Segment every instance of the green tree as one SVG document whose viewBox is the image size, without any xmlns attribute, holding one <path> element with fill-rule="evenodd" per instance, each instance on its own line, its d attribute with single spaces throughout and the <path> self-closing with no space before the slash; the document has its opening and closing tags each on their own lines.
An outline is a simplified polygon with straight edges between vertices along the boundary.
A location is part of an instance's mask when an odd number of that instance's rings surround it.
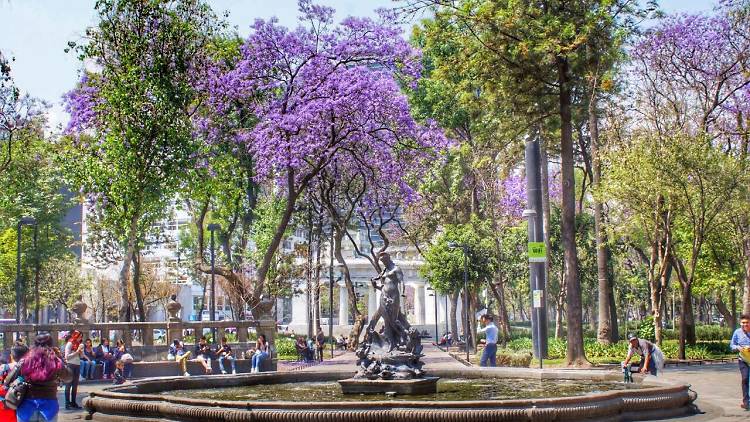
<svg viewBox="0 0 750 422">
<path fill-rule="evenodd" d="M 121 295 L 119 317 L 122 322 L 130 319 L 127 293 L 132 263 L 143 246 L 149 227 L 162 216 L 167 204 L 173 197 L 188 168 L 194 166 L 193 155 L 195 149 L 190 118 L 197 104 L 196 83 L 205 77 L 207 47 L 216 28 L 215 18 L 208 5 L 199 0 L 183 0 L 176 2 L 125 0 L 100 0 L 94 5 L 99 18 L 98 24 L 86 31 L 86 43 L 80 46 L 70 43 L 82 61 L 93 61 L 99 65 L 95 72 L 85 74 L 80 87 L 67 97 L 72 117 L 69 128 L 75 133 L 69 138 L 64 159 L 72 185 L 80 188 L 88 195 L 99 219 L 93 228 L 107 233 L 120 249 L 121 267 L 119 279 Z M 133 278 L 133 286 L 141 319 L 145 318 L 145 309 L 139 283 Z M 94 131 L 93 139 L 81 137 L 79 132 Z"/>
<path fill-rule="evenodd" d="M 425 264 L 420 268 L 420 272 L 439 293 L 452 295 L 454 299 L 463 288 L 464 272 L 464 254 L 461 248 L 453 248 L 449 246 L 450 241 L 467 247 L 468 255 L 468 291 L 476 291 L 493 280 L 497 268 L 496 243 L 491 226 L 487 223 L 473 216 L 468 223 L 457 225 L 445 225 L 443 231 L 424 252 Z M 455 299 L 454 302 L 452 320 L 452 329 L 455 333 L 457 328 L 455 321 Z M 465 322 L 471 329 L 474 322 L 472 317 L 472 321 Z M 470 308 L 476 305 L 470 303 Z"/>
</svg>

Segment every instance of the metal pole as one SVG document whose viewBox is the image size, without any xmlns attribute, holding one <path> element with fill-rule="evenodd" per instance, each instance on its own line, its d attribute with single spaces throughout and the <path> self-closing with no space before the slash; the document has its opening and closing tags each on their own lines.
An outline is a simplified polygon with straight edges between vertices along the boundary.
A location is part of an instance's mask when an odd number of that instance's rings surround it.
<svg viewBox="0 0 750 422">
<path fill-rule="evenodd" d="M 329 280 L 329 315 L 328 319 L 329 327 L 329 340 L 331 344 L 331 358 L 335 357 L 334 356 L 333 343 L 333 334 L 332 330 L 333 322 L 332 324 L 333 296 L 334 281 L 333 274 L 333 262 L 334 244 L 333 228 L 331 225 L 330 250 Z"/>
<path fill-rule="evenodd" d="M 211 285 L 210 308 L 210 321 L 213 322 L 215 321 L 215 255 L 214 230 L 210 230 L 211 232 Z M 216 331 L 215 324 L 212 324 L 212 343 L 216 344 Z"/>
<path fill-rule="evenodd" d="M 445 298 L 445 310 L 444 314 L 445 322 L 445 332 L 448 333 L 449 331 L 448 311 L 448 297 L 446 293 Z"/>
<path fill-rule="evenodd" d="M 439 331 L 438 324 L 438 308 L 437 295 L 438 295 L 437 291 L 433 289 L 434 302 L 435 312 L 435 332 L 436 346 L 439 342 L 439 336 L 438 329 Z"/>
<path fill-rule="evenodd" d="M 39 288 L 40 268 L 40 252 L 38 246 L 38 225 L 34 225 L 34 229 L 33 242 L 35 254 L 35 311 L 34 322 L 39 325 L 40 321 L 40 312 L 39 308 L 40 302 Z"/>
<path fill-rule="evenodd" d="M 533 139 L 526 142 L 525 155 L 525 161 L 527 181 L 527 194 L 528 210 L 524 212 L 528 219 L 529 263 L 529 279 L 532 296 L 532 328 L 534 351 L 541 368 L 543 360 L 547 355 L 547 334 L 545 266 L 548 251 L 544 248 L 543 216 L 542 212 L 540 154 L 539 143 L 537 139 Z M 532 248 L 537 252 L 532 255 Z"/>
<path fill-rule="evenodd" d="M 23 223 L 19 220 L 17 228 L 17 262 L 15 302 L 16 308 L 16 323 L 20 325 L 21 319 L 21 311 L 20 313 L 21 303 L 22 286 L 21 275 L 21 232 Z"/>
<path fill-rule="evenodd" d="M 466 359 L 469 363 L 469 349 L 470 351 L 469 334 L 470 330 L 469 307 L 468 291 L 467 287 L 468 283 L 468 251 L 466 246 L 464 244 L 463 248 L 464 255 L 464 302 L 465 312 L 464 310 L 465 318 L 465 332 L 466 354 Z"/>
</svg>

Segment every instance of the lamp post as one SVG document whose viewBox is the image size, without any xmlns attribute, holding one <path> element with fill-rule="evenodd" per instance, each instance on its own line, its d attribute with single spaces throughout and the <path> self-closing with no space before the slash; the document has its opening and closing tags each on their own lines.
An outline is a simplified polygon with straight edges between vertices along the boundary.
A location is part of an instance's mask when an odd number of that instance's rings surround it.
<svg viewBox="0 0 750 422">
<path fill-rule="evenodd" d="M 435 322 L 435 338 L 436 346 L 439 342 L 438 323 L 438 310 L 437 295 L 437 291 L 429 285 L 426 290 L 429 291 L 434 292 L 429 295 L 434 297 Z"/>
<path fill-rule="evenodd" d="M 21 271 L 21 254 L 22 232 L 22 226 L 27 225 L 34 226 L 36 229 L 37 221 L 32 217 L 22 217 L 19 221 L 17 227 L 17 261 L 16 284 L 16 294 L 15 299 L 16 303 L 16 323 L 21 323 L 21 297 L 23 290 L 22 282 Z M 38 307 L 38 264 L 36 277 L 37 283 L 37 294 L 36 298 Z M 36 250 L 36 230 L 35 228 L 34 242 L 34 246 Z M 37 260 L 38 262 L 38 255 Z"/>
<path fill-rule="evenodd" d="M 333 274 L 333 263 L 334 245 L 333 228 L 330 224 L 329 251 L 329 313 L 328 317 L 329 333 L 329 342 L 332 336 L 332 332 L 333 292 L 334 281 Z M 331 347 L 331 358 L 333 358 L 333 350 Z"/>
<path fill-rule="evenodd" d="M 212 223 L 207 226 L 208 229 L 211 233 L 210 243 L 211 257 L 211 285 L 210 308 L 210 321 L 213 322 L 215 321 L 215 242 L 214 238 L 215 236 L 215 231 L 221 228 L 219 224 Z M 215 324 L 212 324 L 212 343 L 216 344 L 216 329 Z"/>
<path fill-rule="evenodd" d="M 464 316 L 464 330 L 466 349 L 466 360 L 469 361 L 469 356 L 470 346 L 469 342 L 470 320 L 469 310 L 468 289 L 467 287 L 468 283 L 468 245 L 455 242 L 449 242 L 448 247 L 452 249 L 462 249 L 464 257 L 463 287 L 464 293 Z"/>
</svg>

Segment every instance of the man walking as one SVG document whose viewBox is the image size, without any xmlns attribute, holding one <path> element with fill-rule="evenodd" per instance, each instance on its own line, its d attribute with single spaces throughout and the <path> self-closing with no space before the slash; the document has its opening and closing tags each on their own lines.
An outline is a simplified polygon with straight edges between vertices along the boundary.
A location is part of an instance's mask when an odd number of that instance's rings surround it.
<svg viewBox="0 0 750 422">
<path fill-rule="evenodd" d="M 480 325 L 477 329 L 477 334 L 482 333 L 486 333 L 485 347 L 480 360 L 480 366 L 486 367 L 489 359 L 489 366 L 494 367 L 496 366 L 496 358 L 497 346 L 498 330 L 493 321 L 493 316 L 485 314 L 480 317 Z"/>
<path fill-rule="evenodd" d="M 740 406 L 746 410 L 750 409 L 749 393 L 750 373 L 750 315 L 744 313 L 740 319 L 740 327 L 733 334 L 730 345 L 731 350 L 738 352 L 738 363 L 741 376 L 741 380 L 742 402 Z"/>
</svg>

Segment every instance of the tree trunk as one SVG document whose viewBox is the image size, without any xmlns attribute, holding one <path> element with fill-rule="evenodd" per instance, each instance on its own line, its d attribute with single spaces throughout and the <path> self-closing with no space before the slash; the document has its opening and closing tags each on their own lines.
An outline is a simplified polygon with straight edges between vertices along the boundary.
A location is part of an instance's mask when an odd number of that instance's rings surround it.
<svg viewBox="0 0 750 422">
<path fill-rule="evenodd" d="M 549 189 L 549 158 L 545 138 L 540 134 L 541 187 L 542 193 L 543 226 L 544 234 L 544 240 L 547 257 L 544 267 L 546 284 L 550 284 L 551 260 L 550 253 L 551 249 L 550 228 L 551 211 Z"/>
<path fill-rule="evenodd" d="M 617 341 L 613 331 L 614 322 L 612 316 L 617 314 L 611 309 L 612 303 L 610 299 L 613 288 L 611 274 L 609 270 L 609 250 L 606 235 L 604 231 L 604 215 L 602 203 L 595 194 L 593 198 L 596 248 L 598 286 L 598 325 L 597 340 L 603 344 L 610 344 Z M 601 162 L 600 157 L 597 106 L 597 96 L 593 94 L 588 109 L 588 119 L 591 141 L 592 163 L 592 189 L 598 189 L 601 178 Z"/>
<path fill-rule="evenodd" d="M 616 301 L 614 289 L 614 285 L 611 284 L 611 288 L 609 290 L 609 295 L 611 318 L 611 337 L 614 343 L 620 340 L 619 332 L 619 326 L 618 321 Z M 615 274 L 610 264 L 609 270 L 609 274 Z"/>
<path fill-rule="evenodd" d="M 682 284 L 681 316 L 680 321 L 679 343 L 678 354 L 679 359 L 685 359 L 685 348 L 686 344 L 694 345 L 696 341 L 695 336 L 695 327 L 693 310 L 691 284 L 690 282 Z"/>
<path fill-rule="evenodd" d="M 564 333 L 563 327 L 564 323 L 564 307 L 559 304 L 554 308 L 556 309 L 555 318 L 556 325 L 555 326 L 555 339 L 559 339 L 563 337 Z"/>
<path fill-rule="evenodd" d="M 138 218 L 136 215 L 131 218 L 125 253 L 119 275 L 120 296 L 119 319 L 120 322 L 126 322 L 131 320 L 130 315 L 130 301 L 128 293 L 129 289 L 130 269 L 132 264 L 132 260 L 136 245 Z"/>
<path fill-rule="evenodd" d="M 273 258 L 281 243 L 292 216 L 299 193 L 295 191 L 295 174 L 290 167 L 287 170 L 287 194 L 285 208 L 278 226 L 266 251 L 263 252 L 263 257 L 256 273 L 256 281 L 253 290 L 253 299 L 258 300 L 263 291 L 266 277 L 271 265 Z"/>
<path fill-rule="evenodd" d="M 562 185 L 562 217 L 561 222 L 562 246 L 564 250 L 564 256 L 566 279 L 566 288 L 567 350 L 566 359 L 567 365 L 580 366 L 587 366 L 591 364 L 586 359 L 583 341 L 583 336 L 581 288 L 578 273 L 578 261 L 575 237 L 576 232 L 575 219 L 575 208 L 576 204 L 575 191 L 574 156 L 572 130 L 571 97 L 569 77 L 569 64 L 566 57 L 558 56 L 556 60 L 558 73 L 559 95 L 559 110 L 561 126 L 561 163 Z"/>
<path fill-rule="evenodd" d="M 459 295 L 457 291 L 450 294 L 451 307 L 450 314 L 450 325 L 453 336 L 454 341 L 457 341 L 459 336 L 458 326 L 457 319 L 457 309 L 458 299 Z"/>
<path fill-rule="evenodd" d="M 743 247 L 745 264 L 744 293 L 743 302 L 743 310 L 742 314 L 750 315 L 750 238 L 746 238 L 743 243 Z"/>
<path fill-rule="evenodd" d="M 492 283 L 493 282 L 488 283 L 491 291 L 498 304 L 498 321 L 501 340 L 503 346 L 510 338 L 511 330 L 508 316 L 507 305 L 505 301 L 504 282 L 503 284 L 502 278 L 498 277 L 496 282 Z"/>
<path fill-rule="evenodd" d="M 363 319 L 358 306 L 358 300 L 354 286 L 348 266 L 342 254 L 342 243 L 345 229 L 335 225 L 334 236 L 334 256 L 336 260 L 340 265 L 349 301 L 349 313 L 353 319 L 353 324 L 349 335 L 348 348 L 353 351 L 357 346 L 359 342 L 359 338 L 363 327 Z M 341 321 L 339 325 L 344 325 L 349 321 Z"/>
<path fill-rule="evenodd" d="M 142 291 L 141 288 L 141 270 L 140 251 L 135 250 L 133 256 L 134 271 L 133 278 L 133 288 L 136 301 L 136 305 L 138 309 L 138 317 L 140 322 L 146 322 L 146 314 Z"/>
<path fill-rule="evenodd" d="M 733 320 L 732 322 L 733 317 L 731 312 L 723 301 L 720 293 L 717 293 L 716 300 L 716 305 L 718 312 L 722 315 L 724 320 L 721 326 L 726 326 L 728 325 L 734 329 Z M 731 290 L 730 293 L 731 295 Z"/>
</svg>

